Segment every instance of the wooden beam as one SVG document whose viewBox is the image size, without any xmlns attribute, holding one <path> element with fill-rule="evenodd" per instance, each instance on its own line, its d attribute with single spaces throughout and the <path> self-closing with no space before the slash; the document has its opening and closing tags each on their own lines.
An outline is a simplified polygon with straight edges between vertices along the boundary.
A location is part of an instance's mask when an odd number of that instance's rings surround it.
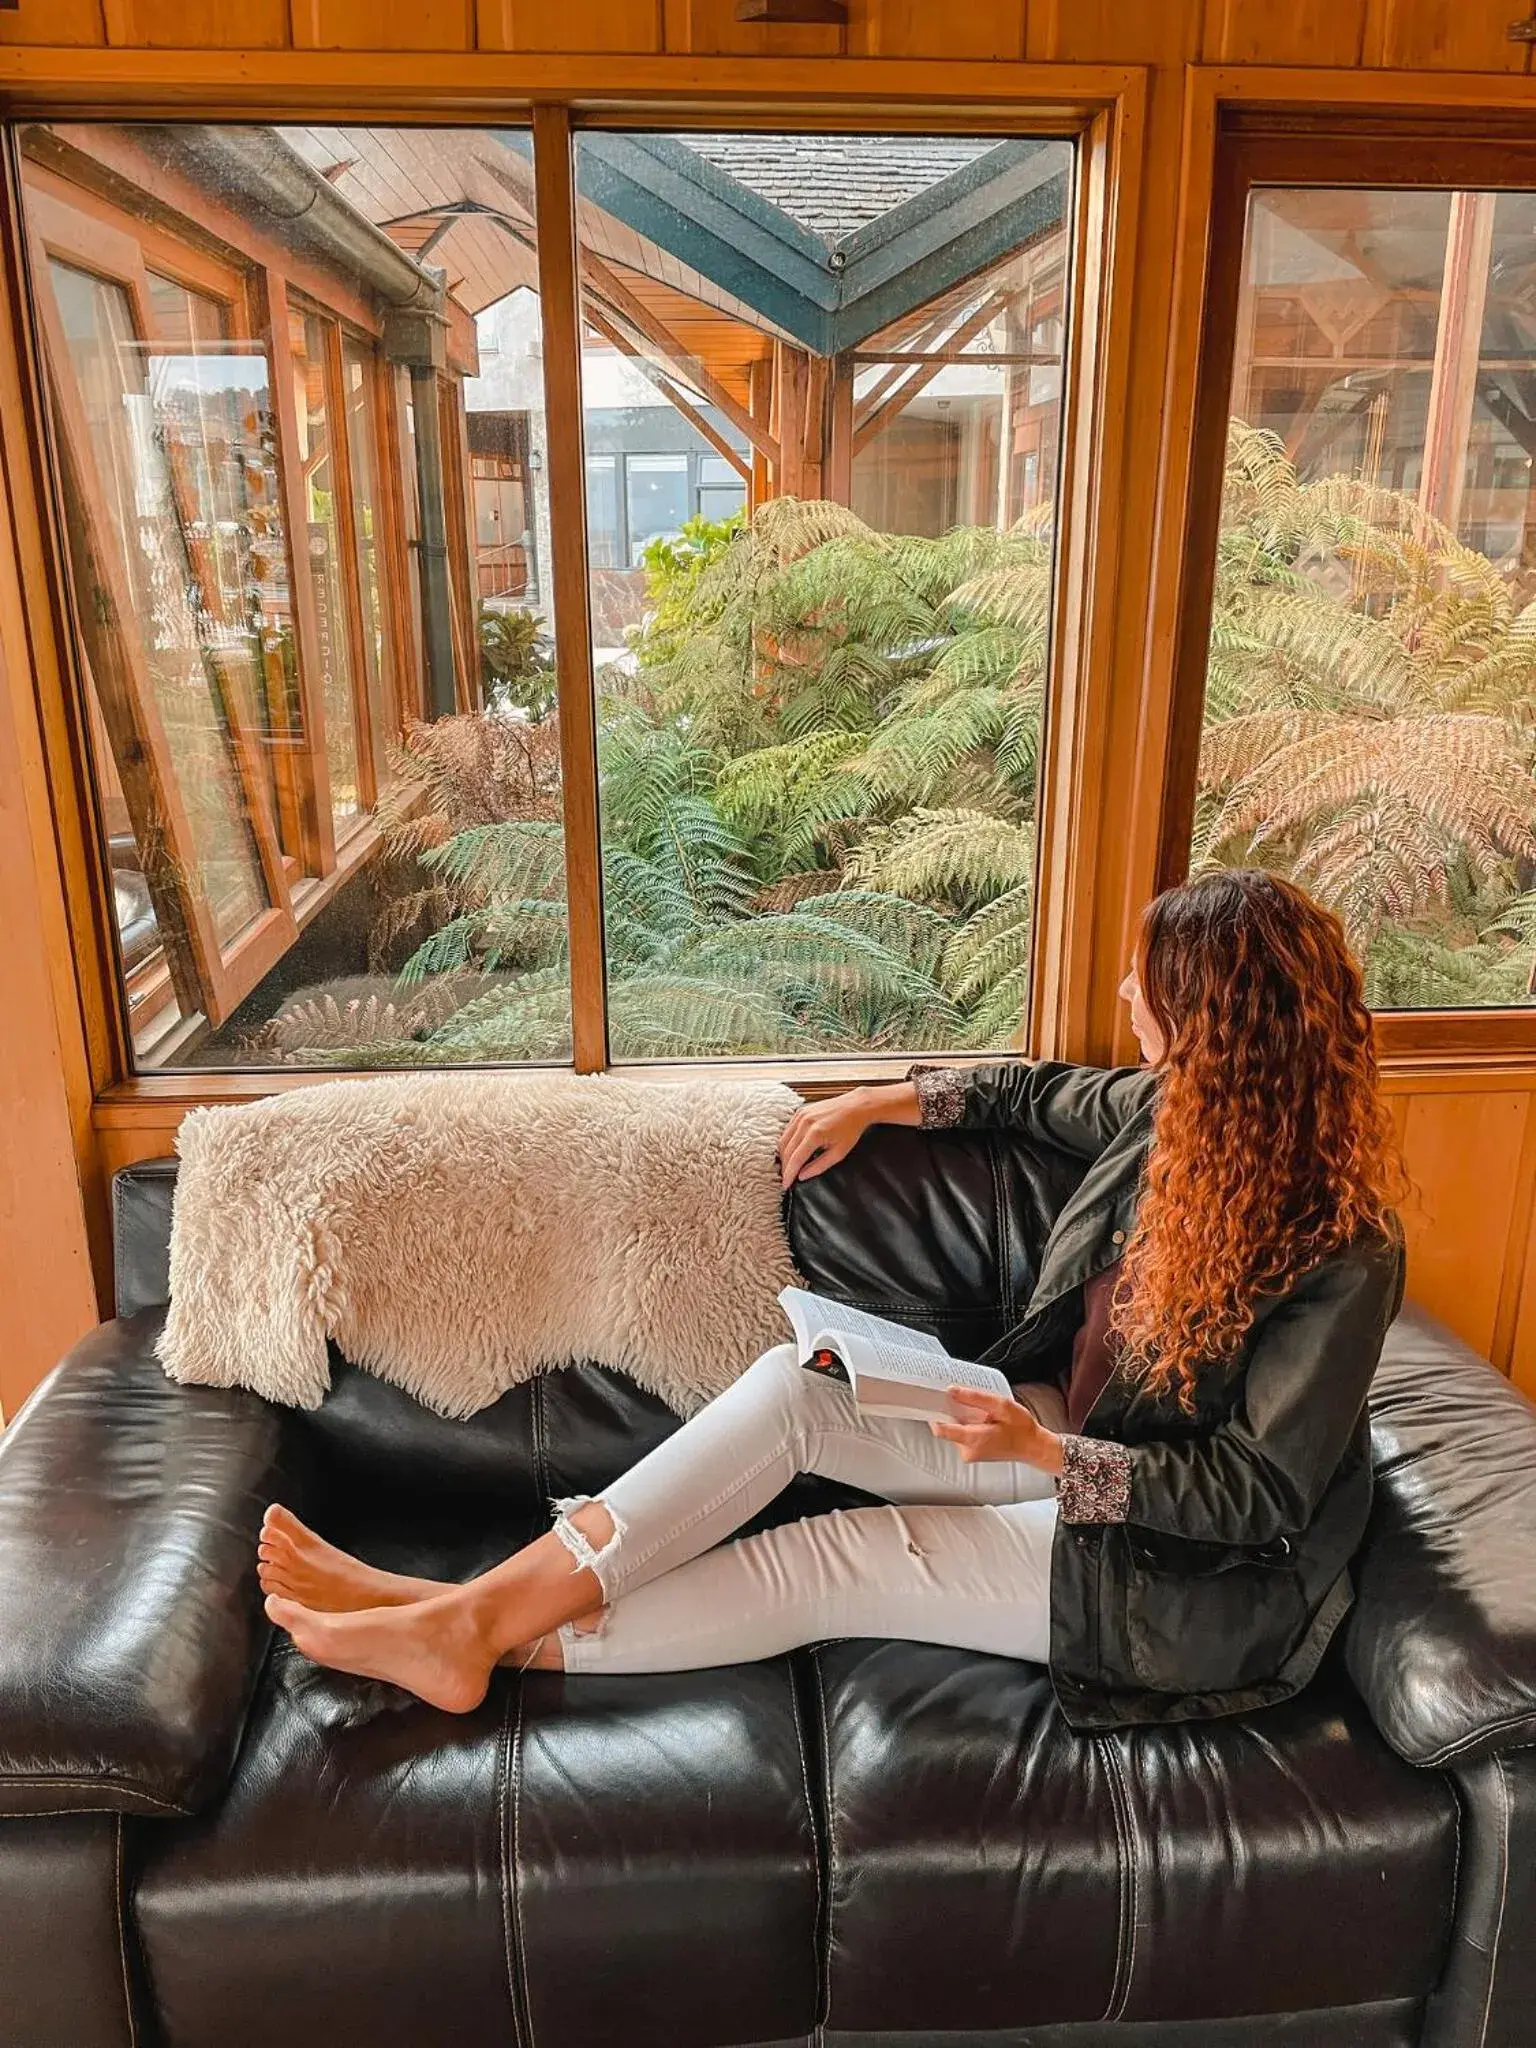
<svg viewBox="0 0 1536 2048">
<path fill-rule="evenodd" d="M 826 495 L 824 486 L 825 458 L 829 435 L 828 401 L 830 364 L 827 358 L 807 352 L 805 359 L 805 400 L 802 424 L 802 495 L 807 498 L 820 498 Z"/>
<path fill-rule="evenodd" d="M 805 496 L 804 462 L 807 361 L 805 352 L 793 343 L 779 342 L 775 348 L 774 427 L 781 454 L 775 466 L 777 490 L 780 495 Z"/>
<path fill-rule="evenodd" d="M 1451 195 L 1444 270 L 1425 434 L 1425 454 L 1419 494 L 1420 507 L 1455 531 L 1464 487 L 1491 254 L 1494 213 L 1498 195 L 1492 191 L 1455 191 Z"/>
<path fill-rule="evenodd" d="M 753 419 L 766 427 L 771 415 L 773 391 L 773 360 L 767 356 L 754 360 L 749 367 L 749 387 L 750 409 Z M 752 443 L 752 463 L 749 487 L 749 511 L 754 512 L 774 494 L 773 473 L 767 457 L 757 440 Z"/>
<path fill-rule="evenodd" d="M 625 285 L 613 269 L 590 249 L 581 248 L 581 262 L 589 297 L 596 296 L 654 347 L 679 376 L 718 408 L 754 446 L 763 432 L 748 410 L 712 375 Z M 763 451 L 771 462 L 777 461 L 779 452 L 769 439 Z"/>
<path fill-rule="evenodd" d="M 588 293 L 583 300 L 584 319 L 626 357 L 634 361 L 667 401 L 722 455 L 750 486 L 752 465 L 682 394 L 656 365 L 604 313 L 600 312 Z"/>
<path fill-rule="evenodd" d="M 581 330 L 580 287 L 570 115 L 565 106 L 539 105 L 532 115 L 538 227 L 539 285 L 545 342 L 544 401 L 549 420 L 548 477 L 553 543 L 552 586 L 555 633 L 571 984 L 573 1061 L 577 1072 L 601 1072 L 608 1058 L 595 694 L 593 689 L 589 586 L 585 522 L 585 469 L 580 378 Z"/>
<path fill-rule="evenodd" d="M 824 496 L 844 505 L 851 505 L 854 413 L 853 400 L 854 365 L 850 356 L 844 353 L 833 361 L 828 398 L 828 422 L 823 484 Z"/>
</svg>

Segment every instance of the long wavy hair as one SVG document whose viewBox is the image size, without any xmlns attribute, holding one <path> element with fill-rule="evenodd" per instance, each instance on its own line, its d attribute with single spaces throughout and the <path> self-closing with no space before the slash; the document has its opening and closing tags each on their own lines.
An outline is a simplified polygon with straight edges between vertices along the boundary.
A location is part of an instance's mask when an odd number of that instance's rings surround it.
<svg viewBox="0 0 1536 2048">
<path fill-rule="evenodd" d="M 1239 1352 L 1261 1296 L 1283 1292 L 1315 1263 L 1367 1233 L 1391 1234 L 1407 1184 L 1390 1119 L 1380 1098 L 1370 1016 L 1364 1004 L 1361 976 L 1338 919 L 1289 881 L 1262 870 L 1227 870 L 1205 874 L 1156 898 L 1143 914 L 1136 958 L 1143 997 L 1166 1042 L 1144 1191 L 1112 1304 L 1111 1322 L 1144 1386 L 1192 1408 L 1197 1374 Z"/>
</svg>

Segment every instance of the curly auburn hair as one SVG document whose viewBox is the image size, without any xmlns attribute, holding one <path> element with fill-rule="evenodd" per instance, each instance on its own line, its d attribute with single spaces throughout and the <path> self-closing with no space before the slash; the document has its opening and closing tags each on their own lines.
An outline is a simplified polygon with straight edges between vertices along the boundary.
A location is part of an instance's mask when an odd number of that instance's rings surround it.
<svg viewBox="0 0 1536 2048">
<path fill-rule="evenodd" d="M 1233 1359 L 1251 1325 L 1259 1296 L 1285 1290 L 1318 1261 L 1366 1233 L 1394 1234 L 1394 1205 L 1408 1188 L 1392 1126 L 1380 1097 L 1371 1023 L 1359 973 L 1338 919 L 1286 879 L 1257 869 L 1206 873 L 1157 897 L 1143 914 L 1136 959 L 1143 996 L 1165 1040 L 1160 1094 L 1142 1199 L 1115 1290 L 1110 1322 L 1150 1392 L 1172 1392 L 1188 1411 L 1200 1368 Z"/>
</svg>

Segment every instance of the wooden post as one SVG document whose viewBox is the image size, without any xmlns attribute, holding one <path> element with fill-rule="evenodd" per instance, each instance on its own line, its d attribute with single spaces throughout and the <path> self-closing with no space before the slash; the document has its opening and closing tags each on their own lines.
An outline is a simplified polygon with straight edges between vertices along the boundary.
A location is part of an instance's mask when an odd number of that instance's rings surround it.
<svg viewBox="0 0 1536 2048">
<path fill-rule="evenodd" d="M 807 443 L 810 361 L 806 351 L 790 343 L 778 342 L 775 346 L 775 384 L 774 433 L 780 452 L 776 481 L 778 494 L 806 497 L 813 494 L 807 481 L 805 456 Z"/>
<path fill-rule="evenodd" d="M 848 507 L 852 501 L 853 407 L 854 368 L 851 355 L 844 353 L 834 359 L 831 368 L 826 449 L 823 477 L 823 492 L 828 497 Z"/>
<path fill-rule="evenodd" d="M 808 354 L 803 358 L 805 365 L 805 395 L 803 415 L 802 496 L 808 499 L 819 499 L 828 494 L 824 482 L 826 457 L 830 435 L 829 420 L 829 361 L 823 357 Z"/>
<path fill-rule="evenodd" d="M 1424 464 L 1419 494 L 1420 507 L 1454 531 L 1458 522 L 1475 401 L 1476 378 L 1489 276 L 1496 192 L 1454 192 L 1451 196 L 1445 262 L 1426 426 Z"/>
<path fill-rule="evenodd" d="M 767 427 L 771 423 L 774 369 L 773 358 L 764 356 L 754 360 L 749 366 L 749 407 L 752 418 Z M 761 446 L 755 439 L 752 444 L 751 474 L 749 482 L 748 512 L 753 513 L 776 493 L 773 469 Z"/>
<path fill-rule="evenodd" d="M 602 907 L 596 717 L 591 665 L 591 636 L 585 520 L 585 476 L 581 382 L 581 316 L 570 116 L 566 107 L 545 104 L 533 108 L 539 278 L 544 339 L 544 404 L 549 421 L 548 476 L 553 544 L 551 573 L 556 649 L 572 1006 L 573 1059 L 577 1072 L 599 1072 L 607 1065 L 606 990 Z"/>
</svg>

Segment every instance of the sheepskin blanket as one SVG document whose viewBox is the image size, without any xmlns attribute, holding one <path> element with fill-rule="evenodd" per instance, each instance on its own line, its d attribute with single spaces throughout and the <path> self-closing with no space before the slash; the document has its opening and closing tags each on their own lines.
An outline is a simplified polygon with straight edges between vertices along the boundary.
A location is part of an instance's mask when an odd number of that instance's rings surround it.
<svg viewBox="0 0 1536 2048">
<path fill-rule="evenodd" d="M 330 1385 L 327 1344 L 446 1416 L 467 1417 L 538 1372 L 584 1358 L 624 1371 L 681 1413 L 692 1412 L 786 1332 L 776 1292 L 794 1277 L 780 1218 L 776 1142 L 797 1098 L 780 1083 L 644 1083 L 605 1078 L 437 1074 L 327 1083 L 237 1106 L 194 1110 L 182 1121 L 170 1251 L 170 1308 L 157 1349 L 167 1373 L 176 1381 L 248 1388 L 280 1404 L 317 1407 Z"/>
</svg>

